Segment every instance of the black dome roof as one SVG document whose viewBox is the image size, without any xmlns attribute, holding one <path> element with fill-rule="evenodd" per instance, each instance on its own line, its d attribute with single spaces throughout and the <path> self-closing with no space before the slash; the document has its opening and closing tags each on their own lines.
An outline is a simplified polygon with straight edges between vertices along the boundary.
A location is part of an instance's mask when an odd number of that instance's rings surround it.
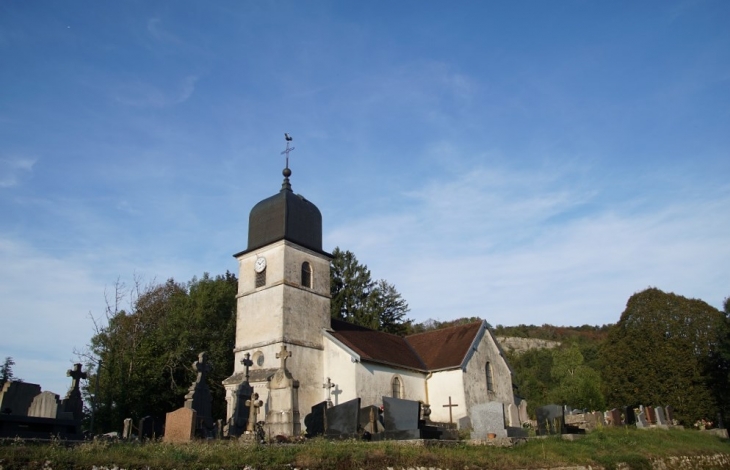
<svg viewBox="0 0 730 470">
<path fill-rule="evenodd" d="M 304 247 L 322 253 L 322 218 L 319 209 L 311 202 L 300 195 L 294 194 L 289 183 L 287 173 L 279 193 L 261 201 L 252 208 L 249 219 L 248 246 L 245 253 L 283 239 L 290 241 Z"/>
</svg>

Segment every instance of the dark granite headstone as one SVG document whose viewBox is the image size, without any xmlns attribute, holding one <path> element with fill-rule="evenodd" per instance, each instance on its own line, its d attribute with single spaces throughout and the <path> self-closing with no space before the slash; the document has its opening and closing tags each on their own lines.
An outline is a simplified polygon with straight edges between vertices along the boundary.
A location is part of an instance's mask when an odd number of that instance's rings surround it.
<svg viewBox="0 0 730 470">
<path fill-rule="evenodd" d="M 416 439 L 420 438 L 420 432 L 418 427 L 420 412 L 420 403 L 416 401 L 402 399 L 389 397 L 383 397 L 384 415 L 384 434 L 386 434 L 388 439 Z"/>
<path fill-rule="evenodd" d="M 718 412 L 717 415 L 717 428 L 720 429 L 725 429 L 725 425 L 722 416 L 722 414 Z"/>
<path fill-rule="evenodd" d="M 667 425 L 667 422 L 665 414 L 663 409 L 661 406 L 657 406 L 654 411 L 655 411 L 656 419 L 656 424 L 659 425 Z"/>
<path fill-rule="evenodd" d="M 536 409 L 536 413 L 538 428 L 537 435 L 562 434 L 565 432 L 564 408 L 559 405 L 547 405 Z"/>
<path fill-rule="evenodd" d="M 673 419 L 674 421 L 674 410 L 672 406 L 668 404 L 665 408 L 665 413 L 667 420 L 668 424 L 672 425 L 673 423 L 674 425 Z"/>
<path fill-rule="evenodd" d="M 155 427 L 154 418 L 151 416 L 146 416 L 139 419 L 138 433 L 139 431 L 139 439 L 142 440 L 155 439 Z"/>
<path fill-rule="evenodd" d="M 379 433 L 384 431 L 382 416 L 378 407 L 374 405 L 370 405 L 360 409 L 359 414 L 359 422 L 360 428 L 371 435 Z"/>
<path fill-rule="evenodd" d="M 636 408 L 633 406 L 629 406 L 625 408 L 625 423 L 623 424 L 630 425 L 635 425 L 637 420 L 636 415 L 634 409 Z"/>
<path fill-rule="evenodd" d="M 311 438 L 325 433 L 325 413 L 327 409 L 327 401 L 323 401 L 311 407 L 311 413 L 306 416 L 304 422 L 306 429 L 306 437 Z"/>
<path fill-rule="evenodd" d="M 354 437 L 358 434 L 358 429 L 360 406 L 360 398 L 356 398 L 331 408 L 327 408 L 325 412 L 326 422 L 325 436 L 332 438 L 349 438 Z"/>
</svg>

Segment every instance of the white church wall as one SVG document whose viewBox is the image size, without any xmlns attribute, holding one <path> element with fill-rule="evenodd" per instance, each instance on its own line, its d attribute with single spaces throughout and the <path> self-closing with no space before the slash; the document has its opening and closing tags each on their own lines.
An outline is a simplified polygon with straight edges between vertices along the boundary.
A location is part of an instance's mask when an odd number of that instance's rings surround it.
<svg viewBox="0 0 730 470">
<path fill-rule="evenodd" d="M 436 372 L 428 379 L 428 397 L 431 408 L 431 420 L 438 422 L 449 422 L 449 409 L 443 406 L 449 404 L 449 398 L 451 399 L 451 403 L 459 406 L 452 407 L 452 416 L 453 422 L 458 423 L 459 418 L 466 416 L 467 412 L 467 408 L 464 393 L 464 373 L 461 368 L 451 370 Z"/>
<path fill-rule="evenodd" d="M 397 376 L 400 380 L 402 394 L 401 398 L 412 400 L 425 400 L 425 374 L 420 372 L 396 368 L 374 363 L 363 362 L 358 364 L 357 371 L 357 393 L 361 400 L 361 406 L 376 405 L 382 405 L 382 396 L 393 396 L 392 384 L 393 378 Z"/>
<path fill-rule="evenodd" d="M 336 386 L 333 390 L 331 398 L 334 405 L 340 404 L 357 397 L 356 365 L 353 361 L 353 356 L 350 352 L 346 351 L 333 341 L 329 336 L 325 335 L 324 344 L 324 382 L 328 376 Z M 326 390 L 323 389 L 323 400 L 326 399 Z"/>
</svg>

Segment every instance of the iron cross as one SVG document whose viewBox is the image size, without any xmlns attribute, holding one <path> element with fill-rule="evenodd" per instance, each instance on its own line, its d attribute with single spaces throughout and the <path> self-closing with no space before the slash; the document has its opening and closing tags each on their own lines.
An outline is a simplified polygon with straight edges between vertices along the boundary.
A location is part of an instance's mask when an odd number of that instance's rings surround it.
<svg viewBox="0 0 730 470">
<path fill-rule="evenodd" d="M 250 353 L 246 353 L 244 357 L 240 362 L 241 364 L 245 366 L 245 374 L 246 382 L 250 381 L 249 380 L 249 367 L 253 365 L 253 361 L 250 358 Z"/>
<path fill-rule="evenodd" d="M 290 149 L 290 142 L 294 139 L 287 133 L 285 133 L 286 146 L 285 150 L 281 152 L 281 155 L 286 155 L 286 167 L 288 170 L 289 158 L 289 153 L 295 149 L 296 148 L 292 146 Z"/>
</svg>

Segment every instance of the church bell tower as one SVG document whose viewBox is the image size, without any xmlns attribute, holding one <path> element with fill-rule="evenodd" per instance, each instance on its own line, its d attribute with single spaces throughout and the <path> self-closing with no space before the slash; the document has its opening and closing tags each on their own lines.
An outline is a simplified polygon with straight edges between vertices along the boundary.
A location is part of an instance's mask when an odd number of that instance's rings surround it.
<svg viewBox="0 0 730 470">
<path fill-rule="evenodd" d="M 311 406 L 322 401 L 323 355 L 323 330 L 330 328 L 330 254 L 322 250 L 322 217 L 317 207 L 303 196 L 293 193 L 289 178 L 292 173 L 288 166 L 289 138 L 287 134 L 287 164 L 283 172 L 284 179 L 279 193 L 261 201 L 253 207 L 249 215 L 248 244 L 246 249 L 234 255 L 239 264 L 234 374 L 223 382 L 227 390 L 229 419 L 233 413 L 236 387 L 245 379 L 242 359 L 248 354 L 253 363 L 249 381 L 264 402 L 268 394 L 267 383 L 281 365 L 277 355 L 284 346 L 291 354 L 286 363 L 286 368 L 298 385 L 298 400 L 302 418 L 309 411 Z"/>
</svg>

